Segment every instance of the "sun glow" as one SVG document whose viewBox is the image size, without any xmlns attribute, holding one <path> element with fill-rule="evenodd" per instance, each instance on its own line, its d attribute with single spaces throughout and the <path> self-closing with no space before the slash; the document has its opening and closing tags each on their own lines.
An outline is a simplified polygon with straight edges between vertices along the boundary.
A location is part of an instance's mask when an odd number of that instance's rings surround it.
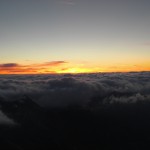
<svg viewBox="0 0 150 150">
<path fill-rule="evenodd" d="M 90 73 L 95 71 L 90 69 L 84 68 L 67 68 L 69 69 L 61 70 L 55 71 L 58 73 L 71 73 L 75 74 L 80 73 Z"/>
</svg>

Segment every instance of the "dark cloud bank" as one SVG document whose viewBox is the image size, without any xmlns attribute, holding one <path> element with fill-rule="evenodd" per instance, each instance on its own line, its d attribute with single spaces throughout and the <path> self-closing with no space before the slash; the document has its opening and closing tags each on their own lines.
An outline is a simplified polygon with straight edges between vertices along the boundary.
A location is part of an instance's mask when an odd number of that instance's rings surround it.
<svg viewBox="0 0 150 150">
<path fill-rule="evenodd" d="M 35 149 L 76 149 L 115 149 L 143 149 L 147 146 L 149 146 L 150 140 L 149 136 L 150 134 L 150 72 L 134 72 L 130 73 L 110 73 L 69 75 L 71 74 L 63 75 L 0 75 L 0 129 L 2 134 L 0 135 L 1 145 L 8 149 L 21 149 L 25 150 L 30 148 Z"/>
</svg>

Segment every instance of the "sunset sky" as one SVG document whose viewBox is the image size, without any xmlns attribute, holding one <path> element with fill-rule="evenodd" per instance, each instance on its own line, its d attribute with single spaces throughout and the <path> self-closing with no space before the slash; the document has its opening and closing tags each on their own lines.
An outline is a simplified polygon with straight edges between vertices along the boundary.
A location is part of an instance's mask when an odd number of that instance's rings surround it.
<svg viewBox="0 0 150 150">
<path fill-rule="evenodd" d="M 95 72 L 140 71 L 150 71 L 150 0 L 0 0 L 0 74 L 23 74 L 30 73 L 28 74 L 37 73 L 72 73 Z"/>
</svg>

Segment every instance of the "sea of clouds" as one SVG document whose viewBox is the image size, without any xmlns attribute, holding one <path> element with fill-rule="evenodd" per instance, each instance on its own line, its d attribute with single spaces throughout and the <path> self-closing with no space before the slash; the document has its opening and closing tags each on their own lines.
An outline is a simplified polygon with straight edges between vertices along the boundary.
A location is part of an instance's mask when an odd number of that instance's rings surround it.
<svg viewBox="0 0 150 150">
<path fill-rule="evenodd" d="M 30 97 L 33 101 L 37 103 L 43 107 L 62 107 L 70 105 L 81 105 L 85 106 L 87 105 L 96 99 L 96 105 L 108 103 L 111 104 L 115 102 L 124 103 L 135 103 L 138 101 L 145 101 L 150 100 L 150 72 L 132 72 L 130 73 L 110 73 L 88 74 L 83 74 L 73 75 L 69 74 L 61 75 L 0 75 L 0 100 L 9 101 L 19 100 L 22 96 L 26 95 Z M 4 120 L 7 122 L 11 122 L 0 110 L 0 120 Z"/>
</svg>

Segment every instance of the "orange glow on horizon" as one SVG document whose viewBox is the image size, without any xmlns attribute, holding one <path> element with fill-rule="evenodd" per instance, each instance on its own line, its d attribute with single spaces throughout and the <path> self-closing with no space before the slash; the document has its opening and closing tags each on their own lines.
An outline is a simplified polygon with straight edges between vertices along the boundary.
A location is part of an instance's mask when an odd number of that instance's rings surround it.
<svg viewBox="0 0 150 150">
<path fill-rule="evenodd" d="M 132 70 L 128 69 L 124 70 L 120 68 L 121 69 L 114 70 L 110 69 L 96 70 L 92 69 L 94 70 L 87 69 L 73 68 L 69 68 L 71 69 L 63 70 L 50 71 L 36 70 L 37 71 L 33 70 L 34 71 L 30 70 L 22 71 L 18 70 L 8 71 L 6 70 L 0 71 L 0 74 L 65 74 L 69 73 L 73 74 L 86 73 L 92 73 L 107 72 L 129 72 L 136 71 L 134 72 L 146 71 L 150 71 L 149 67 L 148 69 L 134 70 Z"/>
<path fill-rule="evenodd" d="M 84 73 L 89 73 L 108 72 L 127 72 L 138 71 L 136 72 L 143 71 L 150 71 L 150 66 L 149 64 L 135 65 L 122 65 L 114 66 L 106 65 L 102 67 L 95 66 L 93 63 L 93 65 L 83 64 L 73 64 L 63 61 L 53 61 L 53 62 L 37 64 L 27 65 L 21 65 L 13 63 L 4 64 L 0 64 L 0 74 L 62 74 L 69 73 L 73 74 Z"/>
</svg>

